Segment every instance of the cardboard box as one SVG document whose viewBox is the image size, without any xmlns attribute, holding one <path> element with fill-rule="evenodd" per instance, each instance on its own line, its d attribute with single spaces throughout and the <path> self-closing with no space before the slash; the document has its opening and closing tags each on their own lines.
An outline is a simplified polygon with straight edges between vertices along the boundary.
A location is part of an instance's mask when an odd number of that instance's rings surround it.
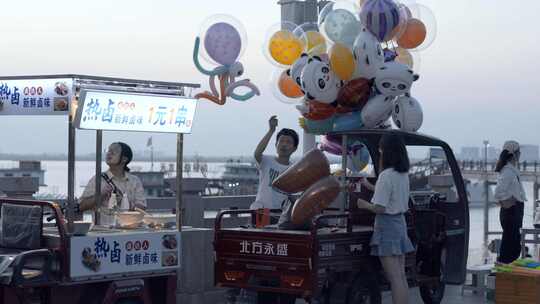
<svg viewBox="0 0 540 304">
<path fill-rule="evenodd" d="M 495 288 L 496 286 L 495 294 L 496 304 L 540 304 L 540 273 L 537 274 L 533 273 L 497 273 L 496 275 Z"/>
</svg>

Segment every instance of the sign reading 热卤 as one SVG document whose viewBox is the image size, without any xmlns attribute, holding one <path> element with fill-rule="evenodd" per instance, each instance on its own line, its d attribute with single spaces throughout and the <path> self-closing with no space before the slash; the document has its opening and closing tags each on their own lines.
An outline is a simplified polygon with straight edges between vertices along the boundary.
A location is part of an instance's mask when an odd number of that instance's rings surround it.
<svg viewBox="0 0 540 304">
<path fill-rule="evenodd" d="M 96 91 L 89 90 L 81 92 L 81 97 L 77 111 L 76 126 L 81 129 L 154 132 L 177 133 L 190 133 L 192 126 L 196 108 L 196 100 L 178 96 L 169 96 L 128 93 L 105 91 Z"/>
<path fill-rule="evenodd" d="M 5 80 L 0 80 L 0 115 L 67 115 L 70 101 L 72 97 L 73 81 L 71 78 L 37 78 L 35 79 Z"/>
<path fill-rule="evenodd" d="M 173 270 L 180 267 L 180 233 L 176 231 L 145 232 L 135 233 L 111 233 L 82 236 L 70 238 L 70 277 L 74 279 L 119 274 L 133 272 L 168 270 Z"/>
</svg>

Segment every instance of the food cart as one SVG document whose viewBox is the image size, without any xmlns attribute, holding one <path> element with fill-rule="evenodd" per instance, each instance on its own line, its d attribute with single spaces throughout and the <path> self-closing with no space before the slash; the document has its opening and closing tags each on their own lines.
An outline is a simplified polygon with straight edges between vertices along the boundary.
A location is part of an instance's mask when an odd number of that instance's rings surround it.
<svg viewBox="0 0 540 304">
<path fill-rule="evenodd" d="M 222 287 L 239 288 L 256 291 L 260 301 L 273 296 L 273 303 L 294 303 L 296 298 L 303 298 L 312 303 L 342 304 L 349 303 L 381 303 L 381 292 L 389 289 L 389 284 L 385 279 L 378 259 L 370 255 L 370 241 L 373 230 L 374 215 L 356 208 L 354 202 L 359 196 L 370 201 L 372 193 L 363 188 L 361 192 L 351 193 L 350 187 L 343 187 L 339 211 L 329 209 L 312 219 L 311 230 L 277 229 L 272 225 L 261 228 L 253 227 L 224 228 L 221 223 L 224 216 L 234 214 L 248 214 L 255 220 L 257 210 L 233 210 L 221 211 L 216 218 L 214 247 L 216 252 L 215 273 L 215 285 Z M 347 145 L 357 140 L 363 142 L 368 148 L 374 169 L 374 175 L 368 178 L 373 184 L 377 173 L 379 156 L 378 143 L 383 135 L 389 133 L 400 134 L 408 149 L 437 147 L 443 150 L 446 174 L 437 176 L 432 166 L 428 168 L 426 178 L 435 177 L 429 188 L 421 189 L 413 185 L 415 172 L 411 171 L 411 198 L 409 202 L 410 209 L 406 216 L 408 234 L 417 251 L 407 254 L 405 263 L 407 279 L 410 287 L 418 286 L 424 303 L 441 303 L 446 284 L 460 285 L 464 282 L 467 261 L 469 226 L 468 202 L 462 177 L 457 162 L 449 145 L 440 139 L 416 133 L 411 133 L 394 130 L 365 130 L 331 134 L 342 139 L 342 155 L 347 155 Z M 439 177 L 452 181 L 452 185 L 444 194 Z M 343 186 L 356 178 L 345 173 L 342 177 Z M 347 157 L 342 157 L 342 171 L 347 172 Z M 329 220 L 337 223 L 328 226 Z"/>
<path fill-rule="evenodd" d="M 163 82 L 75 75 L 56 75 L 52 76 L 0 77 L 0 115 L 63 115 L 67 117 L 69 133 L 68 164 L 68 200 L 65 207 L 54 202 L 14 199 L 0 199 L 0 303 L 10 303 L 176 303 L 177 272 L 181 265 L 182 168 L 183 134 L 190 133 L 196 107 L 196 100 L 186 97 L 186 90 L 198 87 L 197 84 Z M 96 197 L 99 197 L 100 189 L 102 134 L 103 130 L 177 133 L 177 186 L 176 223 L 170 228 L 141 226 L 131 229 L 112 227 L 95 226 L 88 231 L 81 231 L 81 223 L 75 223 L 75 147 L 76 129 L 96 130 Z"/>
</svg>

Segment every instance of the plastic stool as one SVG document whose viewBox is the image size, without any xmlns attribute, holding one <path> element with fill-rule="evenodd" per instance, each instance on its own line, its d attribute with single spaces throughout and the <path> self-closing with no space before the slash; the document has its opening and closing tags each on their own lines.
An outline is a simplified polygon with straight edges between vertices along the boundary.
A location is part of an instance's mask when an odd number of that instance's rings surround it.
<svg viewBox="0 0 540 304">
<path fill-rule="evenodd" d="M 475 293 L 484 293 L 484 295 L 487 290 L 486 283 L 486 277 L 490 274 L 492 269 L 494 268 L 494 264 L 487 264 L 483 265 L 479 265 L 473 266 L 467 268 L 467 274 L 471 274 L 472 278 L 471 284 L 463 284 L 461 291 L 461 295 L 463 295 L 465 290 L 471 290 Z"/>
</svg>

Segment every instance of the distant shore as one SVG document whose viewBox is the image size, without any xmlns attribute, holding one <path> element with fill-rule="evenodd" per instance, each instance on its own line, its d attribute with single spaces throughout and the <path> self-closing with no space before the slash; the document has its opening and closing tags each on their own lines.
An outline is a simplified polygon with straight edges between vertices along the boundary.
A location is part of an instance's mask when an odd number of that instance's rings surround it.
<svg viewBox="0 0 540 304">
<path fill-rule="evenodd" d="M 10 154 L 0 153 L 0 160 L 11 161 L 31 160 L 44 161 L 67 161 L 68 157 L 64 154 Z M 225 162 L 232 160 L 242 162 L 252 163 L 253 157 L 245 156 L 230 156 L 218 157 L 194 155 L 184 155 L 184 162 L 194 162 L 198 160 L 202 162 Z M 176 162 L 176 156 L 159 155 L 154 157 L 154 163 L 167 162 Z M 75 159 L 82 161 L 91 161 L 95 160 L 95 154 L 84 154 L 82 155 L 77 155 Z M 134 160 L 139 161 L 145 161 L 150 162 L 151 160 L 148 155 L 134 155 Z"/>
</svg>

